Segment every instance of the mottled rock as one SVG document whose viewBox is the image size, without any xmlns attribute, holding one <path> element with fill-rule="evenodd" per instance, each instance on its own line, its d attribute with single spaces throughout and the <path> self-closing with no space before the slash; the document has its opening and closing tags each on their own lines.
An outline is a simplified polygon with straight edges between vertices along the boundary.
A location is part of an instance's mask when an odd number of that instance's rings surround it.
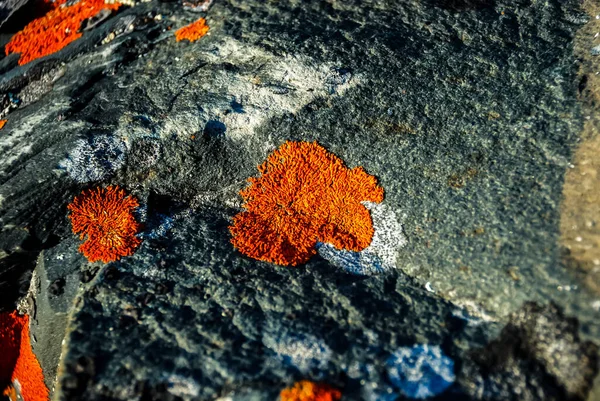
<svg viewBox="0 0 600 401">
<path fill-rule="evenodd" d="M 437 396 L 441 399 L 537 400 L 558 398 L 585 399 L 594 373 L 594 347 L 582 339 L 600 340 L 597 296 L 565 267 L 565 254 L 559 241 L 563 179 L 590 108 L 579 101 L 578 59 L 573 53 L 575 33 L 588 20 L 577 1 L 304 1 L 221 0 L 204 11 L 211 32 L 195 43 L 175 42 L 174 30 L 199 17 L 185 8 L 200 8 L 204 2 L 142 3 L 88 23 L 82 37 L 56 54 L 20 67 L 13 56 L 0 59 L 0 108 L 10 122 L 0 133 L 0 288 L 3 308 L 10 310 L 27 291 L 32 269 L 41 268 L 35 331 L 48 383 L 52 383 L 64 324 L 68 326 L 55 399 L 173 400 L 188 399 L 274 400 L 282 388 L 302 379 L 323 380 L 342 389 L 348 399 L 385 400 L 402 396 L 387 375 L 386 360 L 401 347 L 435 345 L 454 362 L 457 381 Z M 363 256 L 330 252 L 292 270 L 249 259 L 233 250 L 227 227 L 243 202 L 238 194 L 265 158 L 286 140 L 316 141 L 352 167 L 361 165 L 384 187 L 389 232 Z M 88 186 L 117 184 L 141 200 L 142 244 L 135 255 L 107 265 L 87 263 L 77 251 L 78 243 L 70 228 L 65 205 Z M 90 180 L 76 180 L 59 163 L 89 136 L 120 138 L 128 156 Z M 554 302 L 579 321 L 578 327 L 553 307 L 521 307 L 526 301 Z M 591 271 L 595 259 L 572 252 Z M 496 342 L 499 329 L 518 311 Z"/>
<path fill-rule="evenodd" d="M 408 279 L 394 275 L 359 278 L 316 258 L 303 268 L 282 268 L 242 257 L 233 250 L 227 238 L 227 220 L 218 212 L 198 212 L 188 217 L 176 219 L 168 240 L 146 241 L 134 256 L 106 266 L 93 283 L 78 300 L 68 333 L 58 399 L 144 399 L 144 390 L 149 388 L 157 399 L 163 390 L 182 399 L 211 399 L 234 392 L 260 391 L 267 399 L 294 381 L 306 378 L 327 381 L 343 389 L 347 399 L 360 399 L 363 389 L 373 385 L 392 388 L 387 379 L 387 359 L 400 345 L 418 342 L 429 342 L 442 345 L 452 357 L 460 358 L 462 353 L 455 341 L 475 345 L 495 330 L 495 325 L 483 324 L 473 332 L 454 313 L 455 307 L 415 285 Z M 465 392 L 458 387 L 453 394 Z"/>
</svg>

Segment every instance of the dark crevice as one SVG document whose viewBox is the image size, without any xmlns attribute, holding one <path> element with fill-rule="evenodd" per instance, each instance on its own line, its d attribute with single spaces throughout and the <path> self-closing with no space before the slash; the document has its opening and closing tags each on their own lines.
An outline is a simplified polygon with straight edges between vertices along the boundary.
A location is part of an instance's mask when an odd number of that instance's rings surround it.
<svg viewBox="0 0 600 401">
<path fill-rule="evenodd" d="M 13 34 L 23 29 L 30 22 L 45 15 L 49 11 L 53 9 L 51 4 L 42 0 L 35 0 L 31 1 L 28 1 L 17 10 L 12 13 L 4 23 L 1 22 L 6 18 L 9 11 L 5 9 L 0 10 L 0 30 L 0 34 Z"/>
</svg>

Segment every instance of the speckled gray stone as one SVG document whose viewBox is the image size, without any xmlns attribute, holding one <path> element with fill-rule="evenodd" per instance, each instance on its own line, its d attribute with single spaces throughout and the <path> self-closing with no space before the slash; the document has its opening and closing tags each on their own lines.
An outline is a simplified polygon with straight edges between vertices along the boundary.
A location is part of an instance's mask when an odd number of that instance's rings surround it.
<svg viewBox="0 0 600 401">
<path fill-rule="evenodd" d="M 576 79 L 577 63 L 572 52 L 574 32 L 586 21 L 576 1 L 292 1 L 273 2 L 217 0 L 206 14 L 210 34 L 194 43 L 174 41 L 173 30 L 199 18 L 176 3 L 149 2 L 122 10 L 58 53 L 18 68 L 15 57 L 0 59 L 0 87 L 4 93 L 49 86 L 31 84 L 61 69 L 50 90 L 25 107 L 11 109 L 0 135 L 0 244 L 6 256 L 0 259 L 0 275 L 22 260 L 25 281 L 41 252 L 48 277 L 85 277 L 80 290 L 57 295 L 56 304 L 67 305 L 70 315 L 56 400 L 215 399 L 274 399 L 282 387 L 302 378 L 325 380 L 341 388 L 349 399 L 377 400 L 400 395 L 386 379 L 384 361 L 397 347 L 423 343 L 439 344 L 456 363 L 458 382 L 440 397 L 505 400 L 517 395 L 485 391 L 475 378 L 492 376 L 471 353 L 486 347 L 524 303 L 535 300 L 543 308 L 551 302 L 580 322 L 567 341 L 571 353 L 551 362 L 547 351 L 535 353 L 520 366 L 549 368 L 546 378 L 575 399 L 583 399 L 594 371 L 592 356 L 581 372 L 564 372 L 572 359 L 587 356 L 586 340 L 600 340 L 600 317 L 591 294 L 564 267 L 558 240 L 562 180 L 583 123 Z M 228 220 L 242 209 L 238 193 L 269 153 L 287 140 L 317 141 L 352 167 L 362 165 L 385 188 L 384 206 L 400 217 L 407 243 L 396 252 L 395 266 L 381 276 L 355 277 L 317 256 L 306 265 L 291 269 L 254 261 L 236 252 L 229 243 Z M 78 253 L 65 207 L 84 187 L 58 167 L 81 137 L 108 134 L 124 142 L 130 157 L 98 185 L 118 184 L 140 199 L 144 242 L 135 255 L 105 266 L 87 264 Z M 545 399 L 539 381 L 519 382 L 516 371 L 502 364 L 502 389 L 532 400 Z M 19 299 L 13 275 L 0 286 L 14 291 L 1 305 L 6 310 Z M 546 328 L 558 338 L 564 332 L 562 311 Z M 122 31 L 123 20 L 133 19 L 135 29 Z M 473 369 L 469 378 L 459 374 L 463 365 Z M 55 310 L 49 307 L 40 321 L 50 319 Z M 581 383 L 574 392 L 567 388 L 573 381 Z"/>
</svg>

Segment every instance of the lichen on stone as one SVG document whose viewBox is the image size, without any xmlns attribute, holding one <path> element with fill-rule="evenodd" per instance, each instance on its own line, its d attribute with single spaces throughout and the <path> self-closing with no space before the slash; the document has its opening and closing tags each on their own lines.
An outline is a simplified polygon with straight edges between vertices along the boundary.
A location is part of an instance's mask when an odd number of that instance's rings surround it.
<svg viewBox="0 0 600 401">
<path fill-rule="evenodd" d="M 124 142 L 120 138 L 110 135 L 94 135 L 84 139 L 79 139 L 74 142 L 74 146 L 66 158 L 59 163 L 59 166 L 67 171 L 70 177 L 78 183 L 83 183 L 100 181 L 110 177 L 117 170 L 125 164 L 127 152 L 127 148 Z"/>
<path fill-rule="evenodd" d="M 207 34 L 210 26 L 206 25 L 206 20 L 203 18 L 201 18 L 196 21 L 190 24 L 178 29 L 175 33 L 176 39 L 178 42 L 183 40 L 187 40 L 191 42 L 194 42 Z"/>
<path fill-rule="evenodd" d="M 139 204 L 135 197 L 127 196 L 125 191 L 115 186 L 110 186 L 106 188 L 98 188 L 84 191 L 68 205 L 73 232 L 80 235 L 80 239 L 86 239 L 79 249 L 90 262 L 101 261 L 107 263 L 133 254 L 134 250 L 138 247 L 141 241 L 137 236 L 139 229 L 139 225 L 133 213 Z"/>
<path fill-rule="evenodd" d="M 304 380 L 295 383 L 292 387 L 282 390 L 280 394 L 280 401 L 337 401 L 341 399 L 341 392 L 338 390 L 326 384 Z"/>
<path fill-rule="evenodd" d="M 20 53 L 19 65 L 25 64 L 42 57 L 55 53 L 83 35 L 79 31 L 83 21 L 94 16 L 103 10 L 117 10 L 121 4 L 117 3 L 108 4 L 103 0 L 82 0 L 72 5 L 66 5 L 64 1 L 54 3 L 54 8 L 42 17 L 35 19 L 14 35 L 6 45 L 5 50 L 6 56 L 15 53 Z"/>
<path fill-rule="evenodd" d="M 326 243 L 317 243 L 317 250 L 319 255 L 333 264 L 353 274 L 366 276 L 390 271 L 396 267 L 396 252 L 407 243 L 400 221 L 395 212 L 389 207 L 384 204 L 366 202 L 365 206 L 369 209 L 373 220 L 374 234 L 370 245 L 360 252 L 336 249 L 333 245 Z"/>
<path fill-rule="evenodd" d="M 329 243 L 339 249 L 361 251 L 371 243 L 374 232 L 370 213 L 361 202 L 366 201 L 380 203 L 383 199 L 383 188 L 377 185 L 377 180 L 361 167 L 350 169 L 337 157 L 315 142 L 292 142 L 288 141 L 269 156 L 258 168 L 262 176 L 249 178 L 250 186 L 240 192 L 245 201 L 244 211 L 235 216 L 230 227 L 233 245 L 242 253 L 253 258 L 283 265 L 294 266 L 305 262 L 316 253 L 315 245 L 319 242 Z"/>
<path fill-rule="evenodd" d="M 17 311 L 0 313 L 0 386 L 9 383 L 7 387 L 0 389 L 3 395 L 10 397 L 14 396 L 16 401 L 19 393 L 24 401 L 47 401 L 49 392 L 45 384 L 42 369 L 31 347 L 28 315 L 19 315 Z"/>
<path fill-rule="evenodd" d="M 417 399 L 423 399 L 435 396 L 444 392 L 453 384 L 456 378 L 454 372 L 454 361 L 444 354 L 439 345 L 419 344 L 412 347 L 401 347 L 390 356 L 387 361 L 387 366 L 388 377 L 391 383 L 403 394 L 408 398 Z"/>
</svg>

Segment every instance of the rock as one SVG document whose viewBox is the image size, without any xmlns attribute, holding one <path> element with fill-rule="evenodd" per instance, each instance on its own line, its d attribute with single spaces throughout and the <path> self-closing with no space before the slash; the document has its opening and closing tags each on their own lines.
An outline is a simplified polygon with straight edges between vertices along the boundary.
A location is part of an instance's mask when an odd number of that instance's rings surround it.
<svg viewBox="0 0 600 401">
<path fill-rule="evenodd" d="M 69 302 L 60 302 L 72 300 L 73 294 L 79 289 L 78 271 L 64 272 L 58 277 L 47 277 L 47 272 L 43 269 L 44 263 L 39 261 L 36 271 L 34 286 L 35 306 L 33 315 L 32 334 L 36 340 L 33 348 L 44 371 L 46 385 L 53 394 L 62 347 L 70 304 Z M 60 272 L 52 271 L 53 275 Z"/>
<path fill-rule="evenodd" d="M 301 379 L 324 381 L 341 389 L 348 399 L 378 400 L 399 398 L 402 393 L 388 378 L 386 360 L 401 347 L 438 347 L 454 364 L 456 380 L 436 396 L 440 399 L 584 399 L 590 389 L 597 349 L 586 340 L 600 341 L 596 294 L 581 286 L 580 279 L 562 265 L 564 258 L 559 241 L 563 179 L 585 120 L 578 92 L 574 37 L 586 19 L 578 1 L 368 1 L 322 2 L 223 0 L 201 10 L 207 2 L 143 2 L 87 22 L 82 37 L 54 55 L 18 67 L 16 55 L 0 59 L 1 116 L 9 121 L 0 133 L 0 288 L 3 308 L 9 310 L 26 294 L 32 270 L 37 268 L 35 346 L 51 386 L 57 380 L 55 399 L 175 400 L 210 399 L 254 400 L 275 399 L 281 389 Z M 241 207 L 239 192 L 273 150 L 288 140 L 316 141 L 351 167 L 362 166 L 386 190 L 381 213 L 372 210 L 373 222 L 389 228 L 365 253 L 344 253 L 326 246 L 304 266 L 285 268 L 243 257 L 232 248 L 228 224 Z M 139 200 L 142 244 L 134 255 L 109 264 L 90 264 L 78 253 L 79 239 L 72 234 L 66 207 L 83 189 L 117 184 Z M 188 8 L 203 12 L 211 31 L 196 43 L 176 42 L 173 31 L 199 18 Z M 578 321 L 577 325 L 548 303 L 553 302 Z"/>
<path fill-rule="evenodd" d="M 529 303 L 511 317 L 510 321 L 498 338 L 482 349 L 473 353 L 474 360 L 485 373 L 481 380 L 481 384 L 474 392 L 484 399 L 523 400 L 585 400 L 592 386 L 593 381 L 598 372 L 598 346 L 590 342 L 583 341 L 579 338 L 577 320 L 567 317 L 554 305 L 543 307 Z M 466 380 L 477 382 L 477 374 L 467 368 L 464 373 Z M 530 390 L 534 382 L 539 387 L 535 393 Z"/>
<path fill-rule="evenodd" d="M 402 347 L 395 351 L 387 361 L 388 367 L 388 378 L 397 389 L 408 398 L 415 399 L 422 399 L 434 397 L 446 391 L 455 381 L 454 365 L 454 361 L 445 355 L 439 346 L 431 346 L 427 344 L 410 347 Z"/>
<path fill-rule="evenodd" d="M 3 0 L 0 4 L 0 27 L 9 19 L 9 17 L 22 7 L 28 3 L 28 0 Z"/>
<path fill-rule="evenodd" d="M 211 399 L 231 393 L 261 392 L 263 397 L 279 391 L 294 381 L 306 378 L 329 382 L 343 388 L 348 399 L 360 399 L 361 388 L 373 385 L 387 386 L 387 359 L 400 345 L 424 341 L 443 345 L 453 357 L 460 358 L 461 350 L 452 342 L 459 339 L 473 345 L 478 343 L 482 334 L 495 332 L 494 325 L 485 324 L 475 333 L 458 328 L 465 325 L 451 313 L 455 307 L 413 284 L 410 280 L 394 275 L 359 278 L 316 258 L 303 269 L 278 267 L 241 257 L 230 246 L 227 236 L 227 220 L 218 212 L 205 212 L 178 219 L 169 235 L 168 250 L 161 251 L 164 240 L 146 241 L 134 256 L 108 265 L 78 300 L 68 332 L 58 393 L 61 400 L 114 398 L 133 400 L 151 397 L 158 399 L 168 393 L 182 399 Z"/>
<path fill-rule="evenodd" d="M 161 4 L 145 3 L 125 10 L 89 31 L 62 52 L 5 73 L 3 87 L 8 92 L 24 86 L 22 71 L 31 71 L 31 80 L 65 60 L 64 71 L 52 90 L 36 102 L 7 114 L 11 123 L 2 132 L 0 170 L 4 176 L 0 217 L 4 223 L 31 227 L 33 236 L 42 240 L 53 231 L 63 238 L 69 230 L 64 208 L 81 189 L 70 176 L 56 172 L 58 164 L 77 149 L 79 139 L 107 135 L 124 140 L 131 158 L 112 174 L 101 174 L 104 184 L 119 184 L 143 199 L 152 193 L 194 206 L 239 206 L 238 192 L 268 154 L 285 140 L 316 140 L 351 166 L 361 165 L 377 178 L 386 191 L 384 205 L 399 216 L 406 215 L 403 224 L 408 243 L 396 256 L 396 266 L 472 312 L 503 319 L 527 300 L 553 300 L 566 307 L 573 301 L 583 308 L 578 316 L 587 333 L 598 336 L 590 294 L 577 291 L 577 301 L 557 288 L 575 287 L 578 280 L 560 268 L 561 252 L 553 248 L 560 215 L 561 172 L 566 169 L 582 118 L 574 98 L 576 89 L 570 84 L 575 73 L 568 47 L 580 20 L 576 3 L 531 4 L 519 18 L 500 2 L 484 7 L 438 7 L 436 3 L 385 5 L 370 14 L 371 6 L 351 2 L 332 10 L 319 6 L 298 9 L 291 3 L 263 4 L 231 2 L 215 3 L 208 12 L 210 34 L 194 44 L 172 42 L 171 20 L 182 26 L 197 16 Z M 305 35 L 305 28 L 289 28 L 288 20 L 310 25 L 310 34 L 301 45 L 293 39 Z M 327 15 L 334 15 L 352 22 L 338 27 Z M 516 283 L 506 272 L 517 266 L 520 278 Z M 122 32 L 105 45 L 100 44 L 113 30 Z M 134 30 L 122 30 L 122 20 L 133 21 Z M 265 12 L 279 15 L 274 19 L 260 18 Z M 469 280 L 458 268 L 468 266 Z M 555 59 L 551 66 L 537 60 Z M 498 51 L 496 37 L 504 38 Z"/>
</svg>

